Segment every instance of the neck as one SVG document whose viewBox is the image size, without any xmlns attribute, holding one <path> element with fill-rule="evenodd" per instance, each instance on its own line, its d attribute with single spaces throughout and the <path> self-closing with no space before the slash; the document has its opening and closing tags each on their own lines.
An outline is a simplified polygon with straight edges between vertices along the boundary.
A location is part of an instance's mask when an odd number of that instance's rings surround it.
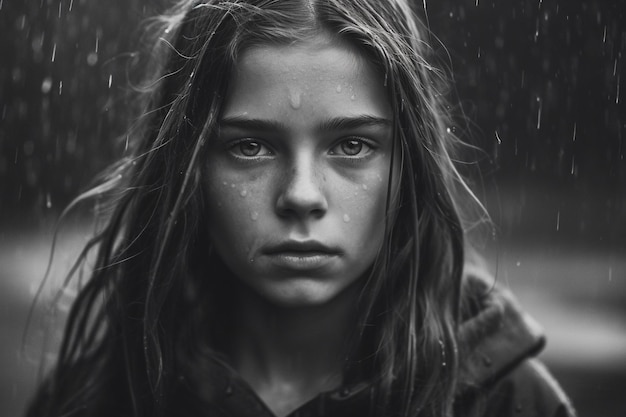
<svg viewBox="0 0 626 417">
<path fill-rule="evenodd" d="M 359 289 L 358 286 L 352 286 L 327 303 L 320 305 L 297 307 L 283 307 L 272 304 L 252 291 L 245 289 L 239 292 L 234 328 L 232 358 L 234 366 L 251 386 L 271 408 L 272 396 L 298 398 L 303 402 L 324 391 L 338 387 L 342 381 L 342 375 L 352 333 L 355 329 L 355 307 Z M 279 414 L 279 410 L 273 410 Z"/>
</svg>

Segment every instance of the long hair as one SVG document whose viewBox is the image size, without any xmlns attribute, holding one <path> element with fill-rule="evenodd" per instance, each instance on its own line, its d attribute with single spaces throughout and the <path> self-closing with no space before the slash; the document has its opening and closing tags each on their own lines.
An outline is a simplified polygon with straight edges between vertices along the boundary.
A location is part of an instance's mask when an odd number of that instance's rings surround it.
<svg viewBox="0 0 626 417">
<path fill-rule="evenodd" d="M 433 54 L 428 41 L 428 31 L 404 0 L 250 0 L 214 1 L 182 1 L 149 25 L 156 38 L 150 57 L 148 81 L 143 89 L 141 117 L 130 136 L 130 153 L 108 171 L 96 186 L 77 200 L 108 200 L 107 220 L 86 247 L 79 264 L 89 251 L 97 251 L 91 276 L 78 295 L 71 309 L 56 366 L 31 405 L 31 415 L 107 415 L 123 411 L 127 415 L 162 415 L 179 371 L 176 350 L 181 346 L 191 350 L 203 344 L 214 350 L 213 340 L 193 331 L 193 326 L 219 309 L 219 261 L 211 251 L 203 209 L 208 198 L 202 188 L 203 156 L 215 132 L 232 73 L 242 49 L 261 44 L 290 44 L 321 32 L 341 38 L 358 48 L 383 76 L 394 116 L 394 149 L 399 195 L 387 201 L 386 239 L 366 281 L 360 300 L 360 357 L 370 360 L 370 371 L 381 387 L 375 402 L 375 414 L 401 416 L 451 416 L 456 383 L 458 353 L 456 337 L 464 256 L 464 230 L 459 199 L 471 194 L 452 161 L 459 140 L 450 132 L 443 77 L 428 61 Z M 202 269 L 203 280 L 196 279 Z"/>
</svg>

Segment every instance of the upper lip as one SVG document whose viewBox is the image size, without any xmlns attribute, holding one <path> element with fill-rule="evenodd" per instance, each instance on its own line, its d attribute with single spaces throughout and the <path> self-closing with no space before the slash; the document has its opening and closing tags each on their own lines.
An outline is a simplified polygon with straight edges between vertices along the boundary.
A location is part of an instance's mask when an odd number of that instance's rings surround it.
<svg viewBox="0 0 626 417">
<path fill-rule="evenodd" d="M 290 252 L 302 252 L 304 253 L 317 252 L 329 254 L 338 254 L 340 251 L 336 248 L 325 245 L 317 241 L 312 240 L 300 241 L 289 240 L 273 245 L 268 246 L 264 251 L 267 254 L 272 254 Z"/>
</svg>

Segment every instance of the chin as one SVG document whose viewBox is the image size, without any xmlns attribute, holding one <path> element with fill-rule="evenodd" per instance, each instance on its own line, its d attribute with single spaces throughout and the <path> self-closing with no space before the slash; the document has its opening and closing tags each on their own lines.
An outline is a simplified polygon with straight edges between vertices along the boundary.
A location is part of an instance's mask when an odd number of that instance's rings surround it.
<svg viewBox="0 0 626 417">
<path fill-rule="evenodd" d="M 278 288 L 268 289 L 260 295 L 270 302 L 279 307 L 291 308 L 320 306 L 325 304 L 336 298 L 338 294 L 342 292 L 340 289 L 330 288 L 324 285 L 318 285 L 307 283 L 303 285 L 290 285 L 289 288 Z"/>
</svg>

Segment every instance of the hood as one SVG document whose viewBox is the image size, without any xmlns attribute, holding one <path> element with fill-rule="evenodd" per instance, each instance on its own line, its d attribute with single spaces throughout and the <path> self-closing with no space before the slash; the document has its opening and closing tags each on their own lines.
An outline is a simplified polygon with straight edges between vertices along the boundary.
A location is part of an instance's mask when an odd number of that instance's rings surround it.
<svg viewBox="0 0 626 417">
<path fill-rule="evenodd" d="M 466 275 L 464 286 L 464 299 L 468 300 L 459 330 L 458 341 L 460 348 L 459 379 L 459 394 L 463 394 L 465 391 L 478 388 L 487 388 L 526 359 L 537 354 L 545 344 L 543 329 L 533 318 L 522 310 L 511 292 L 506 289 L 498 287 L 475 275 Z"/>
</svg>

